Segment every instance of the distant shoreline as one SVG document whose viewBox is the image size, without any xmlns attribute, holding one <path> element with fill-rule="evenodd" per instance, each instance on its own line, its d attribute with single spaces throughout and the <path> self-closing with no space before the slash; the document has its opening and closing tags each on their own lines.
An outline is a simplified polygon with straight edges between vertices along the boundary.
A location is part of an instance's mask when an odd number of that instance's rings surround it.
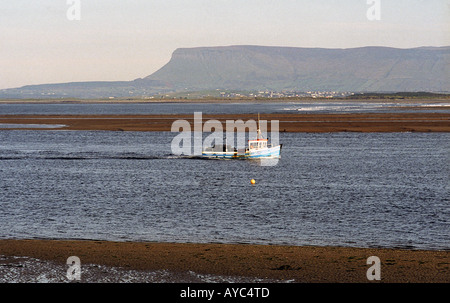
<svg viewBox="0 0 450 303">
<path fill-rule="evenodd" d="M 94 264 L 146 271 L 166 270 L 177 273 L 190 272 L 205 274 L 273 279 L 303 283 L 358 283 L 375 282 L 368 280 L 366 274 L 370 266 L 366 260 L 371 256 L 377 256 L 381 262 L 381 282 L 394 283 L 450 283 L 449 271 L 450 251 L 438 251 L 368 248 L 269 245 L 190 243 L 132 242 L 120 242 L 85 240 L 0 240 L 0 255 L 12 258 L 1 263 L 7 266 L 14 263 L 14 257 L 25 256 L 65 264 L 68 256 L 76 256 L 80 258 L 82 269 L 84 264 Z"/>
<path fill-rule="evenodd" d="M 328 102 L 332 103 L 347 102 L 387 103 L 450 103 L 450 95 L 447 97 L 427 97 L 397 98 L 393 97 L 385 98 L 362 98 L 358 99 L 352 98 L 314 98 L 310 97 L 288 98 L 213 98 L 191 99 L 149 99 L 141 98 L 129 99 L 131 98 L 123 99 L 119 98 L 115 99 L 79 99 L 75 98 L 59 99 L 0 99 L 0 104 L 117 104 L 150 103 L 236 103 L 275 103 L 298 102 Z"/>
</svg>

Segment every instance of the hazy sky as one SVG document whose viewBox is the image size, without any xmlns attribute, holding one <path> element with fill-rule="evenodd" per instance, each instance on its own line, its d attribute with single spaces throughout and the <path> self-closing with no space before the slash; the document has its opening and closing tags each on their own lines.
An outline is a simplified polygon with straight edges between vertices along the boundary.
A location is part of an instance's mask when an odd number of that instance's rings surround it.
<svg viewBox="0 0 450 303">
<path fill-rule="evenodd" d="M 0 89 L 31 84 L 101 80 L 131 80 L 149 75 L 167 63 L 176 48 L 187 47 L 229 45 L 259 45 L 309 47 L 344 48 L 376 45 L 405 48 L 421 46 L 450 46 L 450 0 L 380 0 L 380 20 L 370 21 L 366 12 L 373 7 L 372 0 L 152 0 L 79 0 L 80 10 L 73 6 L 76 0 L 0 0 Z M 74 17 L 78 11 L 81 20 L 68 20 L 67 11 Z"/>
</svg>

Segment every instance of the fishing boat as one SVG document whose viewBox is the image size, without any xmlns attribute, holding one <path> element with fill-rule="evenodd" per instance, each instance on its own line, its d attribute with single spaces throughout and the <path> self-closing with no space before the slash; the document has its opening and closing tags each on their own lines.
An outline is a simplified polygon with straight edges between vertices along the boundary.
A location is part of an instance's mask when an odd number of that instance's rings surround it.
<svg viewBox="0 0 450 303">
<path fill-rule="evenodd" d="M 207 148 L 202 151 L 202 157 L 206 158 L 229 159 L 267 159 L 280 158 L 281 152 L 282 144 L 274 146 L 270 144 L 268 139 L 262 137 L 260 128 L 259 113 L 258 115 L 258 119 L 257 138 L 252 140 L 248 140 L 248 147 L 244 149 L 238 149 L 226 143 L 212 146 Z"/>
</svg>

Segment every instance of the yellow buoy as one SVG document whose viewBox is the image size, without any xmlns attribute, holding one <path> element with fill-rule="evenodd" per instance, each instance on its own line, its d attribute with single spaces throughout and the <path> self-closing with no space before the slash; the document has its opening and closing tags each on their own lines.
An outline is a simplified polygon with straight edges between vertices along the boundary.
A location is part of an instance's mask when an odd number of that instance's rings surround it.
<svg viewBox="0 0 450 303">
<path fill-rule="evenodd" d="M 250 181 L 252 185 L 253 185 L 257 182 L 253 179 L 250 180 L 252 181 Z"/>
</svg>

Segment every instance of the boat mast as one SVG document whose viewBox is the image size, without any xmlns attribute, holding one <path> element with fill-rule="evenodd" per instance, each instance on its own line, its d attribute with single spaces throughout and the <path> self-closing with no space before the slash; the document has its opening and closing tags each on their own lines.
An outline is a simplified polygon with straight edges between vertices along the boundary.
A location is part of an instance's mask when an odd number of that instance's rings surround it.
<svg viewBox="0 0 450 303">
<path fill-rule="evenodd" d="M 257 139 L 260 139 L 261 137 L 260 122 L 260 115 L 258 112 L 258 124 L 257 135 Z"/>
</svg>

